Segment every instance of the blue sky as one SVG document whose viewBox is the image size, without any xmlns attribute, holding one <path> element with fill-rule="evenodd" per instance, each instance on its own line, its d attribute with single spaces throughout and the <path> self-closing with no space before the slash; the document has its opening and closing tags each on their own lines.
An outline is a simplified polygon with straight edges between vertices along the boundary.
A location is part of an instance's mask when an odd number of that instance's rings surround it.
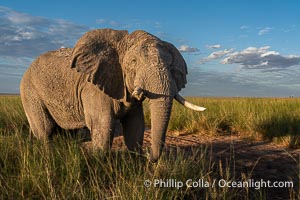
<svg viewBox="0 0 300 200">
<path fill-rule="evenodd" d="M 206 96 L 300 96 L 300 2 L 292 0 L 262 0 L 194 1 L 160 1 L 156 0 L 148 1 L 61 1 L 56 0 L 48 1 L 21 1 L 1 0 L 0 7 L 0 93 L 18 93 L 20 78 L 35 57 L 44 52 L 62 47 L 72 47 L 77 39 L 85 32 L 92 29 L 103 28 L 126 29 L 131 31 L 138 29 L 143 29 L 163 39 L 172 43 L 180 50 L 188 65 L 189 72 L 187 87 L 181 92 L 183 95 Z"/>
</svg>

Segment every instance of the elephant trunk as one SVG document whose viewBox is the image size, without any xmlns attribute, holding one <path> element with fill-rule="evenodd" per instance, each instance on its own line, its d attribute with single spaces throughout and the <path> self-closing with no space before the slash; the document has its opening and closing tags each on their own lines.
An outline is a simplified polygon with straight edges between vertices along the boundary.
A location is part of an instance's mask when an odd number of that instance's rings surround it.
<svg viewBox="0 0 300 200">
<path fill-rule="evenodd" d="M 150 161 L 153 162 L 157 162 L 162 152 L 162 150 L 164 146 L 166 135 L 166 133 L 170 117 L 172 106 L 172 98 L 170 97 L 162 97 L 164 98 L 154 99 L 150 100 L 150 104 L 151 124 L 151 148 Z"/>
</svg>

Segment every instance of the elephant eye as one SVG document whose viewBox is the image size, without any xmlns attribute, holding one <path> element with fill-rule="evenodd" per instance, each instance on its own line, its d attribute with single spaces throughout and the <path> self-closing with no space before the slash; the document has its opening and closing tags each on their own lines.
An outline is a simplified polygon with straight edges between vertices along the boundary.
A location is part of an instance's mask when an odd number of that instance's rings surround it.
<svg viewBox="0 0 300 200">
<path fill-rule="evenodd" d="M 133 59 L 130 64 L 132 67 L 136 65 L 137 61 L 136 59 Z"/>
</svg>

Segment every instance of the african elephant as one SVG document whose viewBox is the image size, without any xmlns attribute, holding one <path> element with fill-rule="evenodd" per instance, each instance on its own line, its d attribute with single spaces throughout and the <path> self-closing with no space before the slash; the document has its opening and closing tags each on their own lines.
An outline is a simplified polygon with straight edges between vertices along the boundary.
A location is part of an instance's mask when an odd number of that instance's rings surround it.
<svg viewBox="0 0 300 200">
<path fill-rule="evenodd" d="M 150 160 L 155 163 L 160 156 L 164 145 L 167 127 L 169 122 L 173 99 L 174 98 L 189 107 L 201 111 L 205 109 L 186 102 L 178 93 L 186 84 L 187 67 L 183 58 L 179 52 L 173 45 L 158 38 L 144 31 L 135 31 L 130 34 L 122 30 L 100 29 L 90 31 L 83 35 L 77 42 L 73 49 L 63 48 L 40 55 L 31 65 L 23 76 L 20 87 L 22 103 L 33 134 L 38 138 L 44 140 L 50 136 L 54 127 L 58 126 L 64 129 L 79 129 L 86 126 L 90 131 L 93 149 L 107 150 L 111 148 L 115 121 L 119 118 L 123 127 L 125 143 L 129 150 L 139 151 L 143 143 L 144 131 L 143 100 L 148 98 L 151 115 L 151 134 L 152 142 Z"/>
</svg>

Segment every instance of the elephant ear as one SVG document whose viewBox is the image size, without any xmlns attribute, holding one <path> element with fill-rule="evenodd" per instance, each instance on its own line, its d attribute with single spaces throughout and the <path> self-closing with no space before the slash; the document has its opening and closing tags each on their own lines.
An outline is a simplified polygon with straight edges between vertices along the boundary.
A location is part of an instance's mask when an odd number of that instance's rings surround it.
<svg viewBox="0 0 300 200">
<path fill-rule="evenodd" d="M 86 74 L 88 77 L 88 81 L 94 84 L 107 95 L 115 99 L 122 99 L 125 94 L 125 89 L 124 85 L 122 69 L 119 61 L 119 57 L 117 49 L 118 44 L 124 36 L 128 34 L 128 31 L 120 31 L 109 29 L 100 29 L 88 32 L 79 39 L 74 48 L 72 54 L 71 68 L 75 68 L 79 72 Z"/>
<path fill-rule="evenodd" d="M 170 71 L 177 87 L 177 92 L 178 92 L 183 88 L 184 88 L 187 82 L 186 77 L 187 73 L 187 67 L 186 63 L 184 59 L 176 47 L 170 43 L 163 41 L 164 44 L 168 49 L 172 56 L 172 61 L 170 65 Z"/>
</svg>

